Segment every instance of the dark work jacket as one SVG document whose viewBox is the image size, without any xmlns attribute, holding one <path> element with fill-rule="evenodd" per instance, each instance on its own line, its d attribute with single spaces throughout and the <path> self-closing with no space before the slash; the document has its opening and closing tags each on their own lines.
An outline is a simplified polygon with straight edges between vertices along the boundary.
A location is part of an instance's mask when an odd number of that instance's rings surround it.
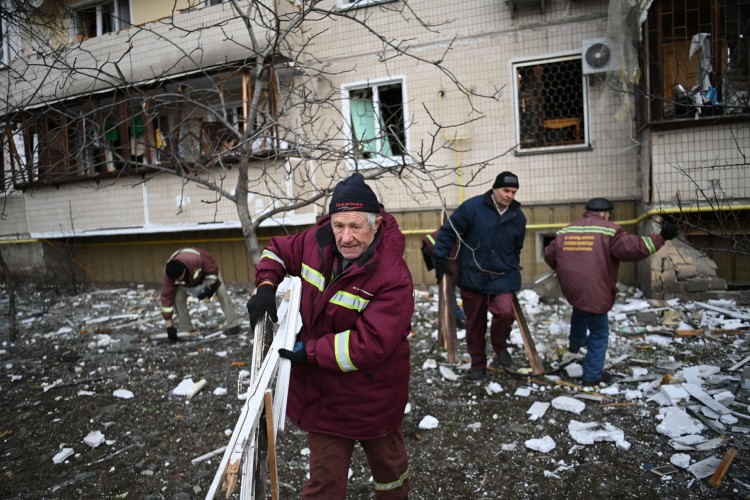
<svg viewBox="0 0 750 500">
<path fill-rule="evenodd" d="M 581 219 L 558 231 L 554 240 L 544 248 L 544 261 L 557 272 L 558 280 L 564 295 L 570 304 L 583 311 L 596 314 L 606 314 L 612 307 L 616 297 L 616 285 L 620 261 L 636 261 L 648 257 L 664 245 L 664 239 L 658 234 L 640 237 L 629 233 L 621 226 L 605 220 L 596 212 L 586 211 Z"/>
<path fill-rule="evenodd" d="M 524 244 L 526 219 L 519 202 L 514 200 L 502 216 L 498 212 L 492 197 L 492 189 L 481 195 L 475 196 L 463 202 L 441 228 L 435 247 L 435 258 L 448 258 L 459 234 L 461 239 L 457 257 L 458 264 L 460 269 L 457 284 L 462 289 L 490 295 L 518 291 L 521 286 L 521 278 L 520 253 Z"/>
<path fill-rule="evenodd" d="M 422 239 L 421 251 L 425 265 L 428 271 L 432 271 L 434 268 L 434 253 L 435 243 L 439 235 L 440 229 L 438 229 L 429 234 L 425 235 Z M 449 258 L 454 259 L 457 252 L 457 245 L 454 245 Z M 452 270 L 455 276 L 457 272 L 457 266 L 455 260 L 451 260 Z"/>
<path fill-rule="evenodd" d="M 306 341 L 307 362 L 294 367 L 291 372 L 287 414 L 292 422 L 305 431 L 361 440 L 381 437 L 401 427 L 407 401 L 410 368 L 409 337 L 414 306 L 412 277 L 403 258 L 404 238 L 394 218 L 381 210 L 384 219 L 375 241 L 359 260 L 337 275 L 334 268 L 337 254 L 329 216 L 324 217 L 315 227 L 295 235 L 272 237 L 256 269 L 256 285 L 267 279 L 277 286 L 286 275 L 299 276 L 302 282 L 300 310 L 303 325 L 297 339 Z"/>
<path fill-rule="evenodd" d="M 187 247 L 174 252 L 167 261 L 175 259 L 183 263 L 188 268 L 183 281 L 170 279 L 163 271 L 161 292 L 160 296 L 162 317 L 166 320 L 171 320 L 173 316 L 177 288 L 181 286 L 192 288 L 204 283 L 211 284 L 218 280 L 219 268 L 213 256 L 206 250 L 195 247 Z"/>
</svg>

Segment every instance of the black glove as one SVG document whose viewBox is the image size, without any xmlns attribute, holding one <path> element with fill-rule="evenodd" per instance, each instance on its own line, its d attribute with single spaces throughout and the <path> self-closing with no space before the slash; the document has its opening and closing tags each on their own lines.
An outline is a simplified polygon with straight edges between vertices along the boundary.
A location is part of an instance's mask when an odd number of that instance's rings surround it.
<svg viewBox="0 0 750 500">
<path fill-rule="evenodd" d="M 678 233 L 678 227 L 674 224 L 669 223 L 664 225 L 660 233 L 665 241 L 671 240 L 676 237 L 677 237 Z"/>
<path fill-rule="evenodd" d="M 208 299 L 210 300 L 216 292 L 222 283 L 218 280 L 211 285 L 204 287 L 200 294 L 196 297 L 200 300 Z"/>
<path fill-rule="evenodd" d="M 177 341 L 178 339 L 177 332 L 177 328 L 173 326 L 169 327 L 167 327 L 167 329 L 168 339 L 172 341 Z"/>
<path fill-rule="evenodd" d="M 247 301 L 247 308 L 251 325 L 251 329 L 254 329 L 257 322 L 263 317 L 264 313 L 268 313 L 272 322 L 274 323 L 278 322 L 277 313 L 276 296 L 275 287 L 269 284 L 264 284 L 259 287 L 254 295 Z"/>
<path fill-rule="evenodd" d="M 436 258 L 434 261 L 437 279 L 439 283 L 444 275 L 452 275 L 452 271 L 446 259 L 442 258 Z"/>
<path fill-rule="evenodd" d="M 292 351 L 282 348 L 278 351 L 280 356 L 290 360 L 293 366 L 300 364 L 306 363 L 307 358 L 306 345 L 306 341 L 296 342 L 294 346 L 294 350 Z"/>
</svg>

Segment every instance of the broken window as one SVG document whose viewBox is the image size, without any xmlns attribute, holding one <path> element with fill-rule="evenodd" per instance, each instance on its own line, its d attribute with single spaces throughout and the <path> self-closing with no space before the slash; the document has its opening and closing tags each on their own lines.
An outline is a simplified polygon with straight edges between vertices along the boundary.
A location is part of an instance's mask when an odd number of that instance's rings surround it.
<svg viewBox="0 0 750 500">
<path fill-rule="evenodd" d="M 8 65 L 22 52 L 23 46 L 20 29 L 18 25 L 19 19 L 13 17 L 14 12 L 13 7 L 6 1 L 0 1 L 0 35 L 1 51 L 0 68 Z"/>
<path fill-rule="evenodd" d="M 547 148 L 562 148 L 579 147 L 588 143 L 587 98 L 587 86 L 582 73 L 580 56 L 569 56 L 552 59 L 518 62 L 513 65 L 515 90 L 516 132 L 517 152 L 527 152 Z"/>
<path fill-rule="evenodd" d="M 126 168 L 136 171 L 141 167 L 152 165 L 160 159 L 158 148 L 166 142 L 156 133 L 161 122 L 158 116 L 149 117 L 140 109 L 128 110 L 124 103 L 102 106 L 92 110 L 90 106 L 53 109 L 30 113 L 17 121 L 5 125 L 3 140 L 3 166 L 6 172 L 11 172 L 13 183 L 18 187 L 34 183 L 53 184 L 118 172 Z"/>
<path fill-rule="evenodd" d="M 749 99 L 750 90 L 750 0 L 655 0 L 649 10 L 646 26 L 645 55 L 647 59 L 646 88 L 647 97 L 644 101 L 649 122 L 659 122 L 750 113 Z"/>
<path fill-rule="evenodd" d="M 114 1 L 103 2 L 75 9 L 71 21 L 72 38 L 79 41 L 127 28 L 130 24 L 130 9 L 129 0 L 112 0 Z"/>
<path fill-rule="evenodd" d="M 38 144 L 39 140 L 37 132 L 29 127 L 24 127 L 19 124 L 6 125 L 3 135 L 3 166 L 5 177 L 15 185 L 21 185 L 34 182 L 38 179 L 38 171 L 36 170 L 38 154 Z"/>
<path fill-rule="evenodd" d="M 349 138 L 355 158 L 364 160 L 401 159 L 405 153 L 406 143 L 406 130 L 404 114 L 404 99 L 402 82 L 389 82 L 384 84 L 348 89 L 348 97 L 350 134 Z"/>
</svg>

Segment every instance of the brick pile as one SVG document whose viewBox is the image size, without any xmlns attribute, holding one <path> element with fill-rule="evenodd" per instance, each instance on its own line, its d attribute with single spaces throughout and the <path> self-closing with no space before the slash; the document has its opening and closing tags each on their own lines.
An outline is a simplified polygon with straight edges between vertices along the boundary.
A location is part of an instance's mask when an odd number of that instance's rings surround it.
<svg viewBox="0 0 750 500">
<path fill-rule="evenodd" d="M 659 299 L 673 299 L 705 301 L 714 298 L 734 298 L 732 293 L 727 291 L 727 282 L 716 275 L 717 266 L 715 262 L 703 253 L 679 240 L 672 240 L 650 258 L 651 280 L 651 297 Z"/>
</svg>

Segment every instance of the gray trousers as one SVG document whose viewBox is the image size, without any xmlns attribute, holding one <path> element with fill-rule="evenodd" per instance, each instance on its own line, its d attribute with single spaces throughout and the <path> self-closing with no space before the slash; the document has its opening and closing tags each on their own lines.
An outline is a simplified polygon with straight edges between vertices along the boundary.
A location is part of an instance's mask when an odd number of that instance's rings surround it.
<svg viewBox="0 0 750 500">
<path fill-rule="evenodd" d="M 203 286 L 200 286 L 191 288 L 179 286 L 176 291 L 175 304 L 178 322 L 182 331 L 195 331 L 192 321 L 187 303 L 188 295 L 197 296 Z M 226 318 L 225 327 L 232 328 L 241 324 L 241 320 L 233 305 L 227 289 L 224 284 L 222 277 L 219 274 L 220 285 L 216 292 L 221 307 Z"/>
</svg>

